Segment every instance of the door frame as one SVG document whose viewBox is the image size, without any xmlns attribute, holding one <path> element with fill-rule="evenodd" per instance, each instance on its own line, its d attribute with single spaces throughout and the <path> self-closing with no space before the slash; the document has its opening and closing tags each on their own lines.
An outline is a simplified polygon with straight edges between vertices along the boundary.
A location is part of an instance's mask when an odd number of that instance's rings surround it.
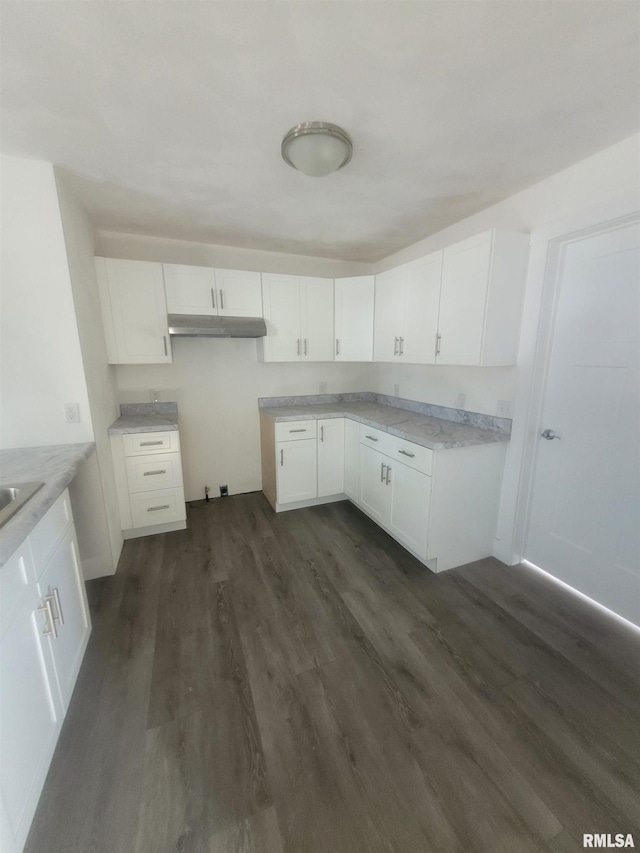
<svg viewBox="0 0 640 853">
<path fill-rule="evenodd" d="M 532 234 L 529 265 L 520 340 L 511 440 L 507 452 L 494 555 L 508 565 L 516 565 L 524 559 L 531 512 L 536 463 L 539 450 L 539 436 L 562 273 L 562 263 L 566 246 L 589 237 L 615 230 L 640 221 L 640 200 L 637 193 L 632 193 L 608 203 L 588 208 Z"/>
</svg>

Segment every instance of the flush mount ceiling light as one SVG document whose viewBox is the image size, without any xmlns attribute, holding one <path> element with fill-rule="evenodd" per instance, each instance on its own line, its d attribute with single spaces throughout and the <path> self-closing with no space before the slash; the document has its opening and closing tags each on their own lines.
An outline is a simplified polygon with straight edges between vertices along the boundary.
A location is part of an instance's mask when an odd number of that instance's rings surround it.
<svg viewBox="0 0 640 853">
<path fill-rule="evenodd" d="M 352 142 L 348 134 L 341 128 L 333 124 L 318 121 L 302 123 L 292 128 L 283 138 L 281 150 L 282 156 L 287 164 L 307 175 L 317 177 L 327 175 L 342 168 L 351 160 L 353 148 Z"/>
</svg>

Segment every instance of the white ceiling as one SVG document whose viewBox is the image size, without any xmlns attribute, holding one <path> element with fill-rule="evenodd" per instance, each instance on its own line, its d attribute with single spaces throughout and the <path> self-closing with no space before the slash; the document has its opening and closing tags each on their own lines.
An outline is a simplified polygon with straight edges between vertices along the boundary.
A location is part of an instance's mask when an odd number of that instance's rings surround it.
<svg viewBox="0 0 640 853">
<path fill-rule="evenodd" d="M 409 2 L 215 1 L 1 2 L 2 26 L 2 141 L 4 152 L 51 161 L 75 174 L 72 183 L 97 228 L 360 261 L 375 261 L 636 132 L 640 126 L 640 5 L 634 0 L 413 0 Z M 315 180 L 294 171 L 280 159 L 280 139 L 291 126 L 312 119 L 341 124 L 354 138 L 354 160 L 340 172 Z"/>
</svg>

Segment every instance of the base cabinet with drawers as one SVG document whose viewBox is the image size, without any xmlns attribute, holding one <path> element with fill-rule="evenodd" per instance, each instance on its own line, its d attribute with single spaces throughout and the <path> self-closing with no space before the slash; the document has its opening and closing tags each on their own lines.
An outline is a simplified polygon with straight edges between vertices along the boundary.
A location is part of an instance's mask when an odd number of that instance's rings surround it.
<svg viewBox="0 0 640 853">
<path fill-rule="evenodd" d="M 493 550 L 506 443 L 498 442 L 435 451 L 378 429 L 360 424 L 348 418 L 309 419 L 277 423 L 261 412 L 261 430 L 263 473 L 263 491 L 276 512 L 348 498 L 435 573 L 491 555 Z"/>
<path fill-rule="evenodd" d="M 176 429 L 170 431 L 111 435 L 111 444 L 122 529 L 125 539 L 186 528 L 186 515 L 179 433 Z"/>
<path fill-rule="evenodd" d="M 0 810 L 2 853 L 19 853 L 23 848 L 76 681 L 89 637 L 91 625 L 69 497 L 66 490 L 3 567 L 0 573 L 0 727 Z"/>
</svg>

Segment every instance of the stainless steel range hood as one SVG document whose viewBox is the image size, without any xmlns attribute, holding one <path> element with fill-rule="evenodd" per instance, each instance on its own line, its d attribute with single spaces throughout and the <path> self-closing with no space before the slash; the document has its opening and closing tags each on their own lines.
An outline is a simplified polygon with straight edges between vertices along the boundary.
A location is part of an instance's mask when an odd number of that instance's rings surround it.
<svg viewBox="0 0 640 853">
<path fill-rule="evenodd" d="M 168 314 L 168 330 L 171 336 L 180 336 L 252 338 L 262 337 L 266 335 L 266 325 L 263 318 L 255 317 L 245 317 L 223 316 Z"/>
</svg>

